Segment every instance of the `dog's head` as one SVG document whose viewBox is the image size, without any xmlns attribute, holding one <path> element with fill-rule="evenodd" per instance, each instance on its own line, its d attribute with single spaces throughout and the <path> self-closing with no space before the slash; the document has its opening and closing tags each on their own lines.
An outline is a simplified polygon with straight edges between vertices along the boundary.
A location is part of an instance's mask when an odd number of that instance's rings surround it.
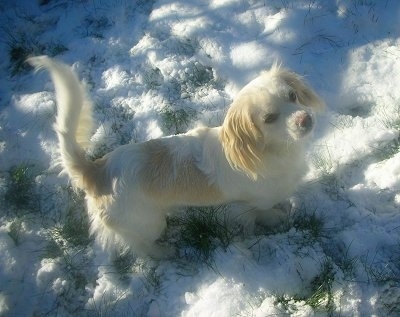
<svg viewBox="0 0 400 317">
<path fill-rule="evenodd" d="M 306 85 L 299 75 L 276 66 L 263 73 L 244 87 L 231 105 L 222 126 L 221 140 L 227 160 L 233 168 L 242 171 L 255 181 L 264 167 L 264 159 L 267 152 L 277 150 L 281 151 L 293 144 L 300 142 L 312 131 L 315 121 L 313 112 L 324 109 L 324 103 L 311 88 Z"/>
</svg>

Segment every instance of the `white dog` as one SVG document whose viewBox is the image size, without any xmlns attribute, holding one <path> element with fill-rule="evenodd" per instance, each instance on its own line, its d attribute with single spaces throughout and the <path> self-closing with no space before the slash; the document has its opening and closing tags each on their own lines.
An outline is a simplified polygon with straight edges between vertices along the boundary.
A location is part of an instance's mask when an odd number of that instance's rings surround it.
<svg viewBox="0 0 400 317">
<path fill-rule="evenodd" d="M 293 193 L 305 172 L 304 142 L 314 125 L 313 110 L 322 109 L 324 105 L 320 98 L 304 83 L 298 75 L 276 66 L 265 72 L 244 87 L 230 106 L 222 126 L 211 128 L 197 128 L 184 134 L 166 137 L 141 143 L 124 145 L 93 162 L 84 157 L 92 126 L 91 104 L 75 73 L 67 66 L 42 55 L 27 60 L 37 68 L 46 68 L 50 73 L 55 86 L 58 109 L 55 127 L 58 137 L 62 163 L 63 167 L 75 186 L 84 190 L 86 194 L 88 210 L 92 223 L 92 230 L 96 232 L 103 246 L 117 239 L 130 246 L 138 254 L 158 257 L 163 254 L 163 248 L 155 242 L 166 227 L 166 214 L 179 206 L 202 206 L 222 204 L 230 202 L 243 202 L 256 209 L 264 212 Z"/>
</svg>

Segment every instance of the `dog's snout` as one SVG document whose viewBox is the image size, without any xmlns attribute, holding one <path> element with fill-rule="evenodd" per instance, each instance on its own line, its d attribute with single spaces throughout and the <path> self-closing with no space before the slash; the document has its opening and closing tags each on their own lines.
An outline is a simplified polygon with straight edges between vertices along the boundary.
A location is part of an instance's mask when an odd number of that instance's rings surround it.
<svg viewBox="0 0 400 317">
<path fill-rule="evenodd" d="M 289 129 L 291 132 L 292 136 L 296 139 L 300 137 L 304 137 L 312 131 L 314 124 L 314 120 L 311 114 L 306 111 L 302 110 L 301 110 L 294 113 L 289 121 Z"/>
<path fill-rule="evenodd" d="M 296 124 L 299 128 L 307 130 L 311 129 L 313 125 L 313 121 L 311 115 L 305 112 L 303 112 L 297 115 L 295 120 Z"/>
</svg>

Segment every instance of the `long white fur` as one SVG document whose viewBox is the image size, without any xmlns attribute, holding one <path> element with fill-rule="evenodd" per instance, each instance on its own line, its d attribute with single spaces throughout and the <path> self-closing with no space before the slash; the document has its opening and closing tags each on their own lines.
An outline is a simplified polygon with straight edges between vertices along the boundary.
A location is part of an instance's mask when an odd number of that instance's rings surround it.
<svg viewBox="0 0 400 317">
<path fill-rule="evenodd" d="M 231 105 L 222 126 L 214 128 L 199 128 L 180 135 L 166 137 L 141 143 L 124 145 L 96 161 L 86 160 L 85 151 L 91 127 L 91 104 L 75 73 L 67 66 L 43 55 L 28 60 L 36 69 L 45 68 L 50 72 L 56 91 L 58 110 L 55 127 L 58 137 L 63 168 L 70 177 L 74 185 L 86 192 L 87 204 L 93 230 L 104 247 L 119 242 L 126 244 L 139 254 L 157 257 L 165 255 L 166 251 L 156 242 L 166 226 L 165 215 L 180 206 L 204 206 L 235 202 L 242 202 L 264 212 L 293 193 L 305 172 L 304 147 L 305 136 L 311 131 L 314 120 L 311 112 L 323 108 L 323 102 L 302 80 L 298 75 L 275 66 L 262 74 L 243 88 Z M 265 123 L 265 116 L 276 112 L 280 116 L 273 122 Z M 289 100 L 292 95 L 294 91 L 297 100 Z"/>
</svg>

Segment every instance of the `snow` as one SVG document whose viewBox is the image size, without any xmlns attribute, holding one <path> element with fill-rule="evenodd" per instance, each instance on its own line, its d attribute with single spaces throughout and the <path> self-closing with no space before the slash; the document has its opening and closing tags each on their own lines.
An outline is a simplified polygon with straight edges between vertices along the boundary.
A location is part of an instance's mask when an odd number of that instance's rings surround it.
<svg viewBox="0 0 400 317">
<path fill-rule="evenodd" d="M 398 24 L 400 5 L 399 1 L 309 0 L 268 1 L 242 0 L 67 1 L 63 0 L 0 2 L 0 208 L 0 316 L 273 316 L 396 316 L 400 314 L 400 140 L 400 28 Z M 278 62 L 302 75 L 327 103 L 327 109 L 320 117 L 308 150 L 309 171 L 302 187 L 288 201 L 291 206 L 290 218 L 277 230 L 262 230 L 254 235 L 238 235 L 224 248 L 221 244 L 214 250 L 210 261 L 197 261 L 185 255 L 189 251 L 182 247 L 177 258 L 157 262 L 141 258 L 126 259 L 100 250 L 93 240 L 80 242 L 85 229 L 74 237 L 76 224 L 68 226 L 69 214 L 77 211 L 84 218 L 83 197 L 71 190 L 67 178 L 58 175 L 56 138 L 52 128 L 56 108 L 52 84 L 46 73 L 34 73 L 18 60 L 18 47 L 28 54 L 50 54 L 71 65 L 86 84 L 93 100 L 96 125 L 89 154 L 96 158 L 122 144 L 142 141 L 187 130 L 200 125 L 214 126 L 221 123 L 228 105 L 242 86 L 264 69 Z M 318 288 L 327 290 L 321 300 L 316 299 Z M 174 124 L 170 114 L 185 114 Z"/>
</svg>

